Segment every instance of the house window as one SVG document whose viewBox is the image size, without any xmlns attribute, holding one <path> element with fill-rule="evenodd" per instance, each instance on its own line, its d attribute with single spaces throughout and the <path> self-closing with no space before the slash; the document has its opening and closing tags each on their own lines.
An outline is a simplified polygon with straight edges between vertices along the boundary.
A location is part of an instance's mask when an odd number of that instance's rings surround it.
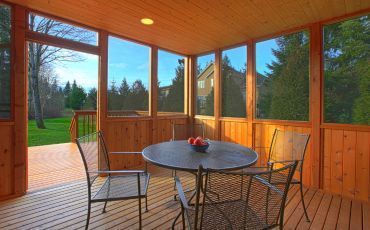
<svg viewBox="0 0 370 230">
<path fill-rule="evenodd" d="M 197 57 L 197 66 L 196 77 L 197 87 L 196 92 L 197 98 L 196 115 L 202 115 L 213 116 L 214 112 L 214 89 L 213 84 L 207 83 L 206 85 L 206 81 L 213 81 L 214 75 L 214 65 L 215 55 L 213 54 L 206 55 Z"/>
<path fill-rule="evenodd" d="M 204 80 L 200 80 L 202 81 L 198 81 L 198 88 L 203 89 L 205 88 L 205 84 Z M 213 79 L 212 78 L 212 80 L 213 80 Z M 213 86 L 213 85 L 212 84 L 212 86 Z"/>
<path fill-rule="evenodd" d="M 324 26 L 323 30 L 324 84 L 324 121 L 330 123 L 357 124 L 370 125 L 370 42 L 369 38 L 370 34 L 370 14 L 360 17 Z"/>
<path fill-rule="evenodd" d="M 146 46 L 141 45 L 121 39 L 109 36 L 108 45 L 108 108 L 108 116 L 112 117 L 133 116 L 149 116 L 149 81 L 150 71 L 149 67 L 150 59 L 150 48 Z"/>
<path fill-rule="evenodd" d="M 246 46 L 239 47 L 223 51 L 222 56 L 221 76 L 222 82 L 222 117 L 246 117 L 246 72 L 247 50 Z M 213 80 L 212 83 L 213 86 Z"/>
<path fill-rule="evenodd" d="M 292 120 L 305 121 L 309 120 L 309 31 L 303 31 L 256 43 L 256 112 L 256 117 L 262 119 Z"/>
</svg>

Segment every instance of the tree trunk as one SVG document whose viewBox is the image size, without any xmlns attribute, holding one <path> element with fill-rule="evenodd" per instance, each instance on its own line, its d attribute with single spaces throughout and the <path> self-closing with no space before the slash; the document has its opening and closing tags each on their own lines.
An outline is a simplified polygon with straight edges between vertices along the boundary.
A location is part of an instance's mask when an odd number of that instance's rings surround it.
<svg viewBox="0 0 370 230">
<path fill-rule="evenodd" d="M 31 85 L 32 94 L 34 107 L 35 117 L 36 124 L 39 129 L 46 129 L 43 119 L 39 89 L 39 85 L 38 78 L 40 66 L 39 65 L 35 59 L 37 59 L 38 58 L 34 56 L 38 54 L 33 53 L 35 52 L 30 42 L 30 47 L 29 51 L 30 53 L 30 57 L 29 59 L 30 63 L 29 74 Z"/>
</svg>

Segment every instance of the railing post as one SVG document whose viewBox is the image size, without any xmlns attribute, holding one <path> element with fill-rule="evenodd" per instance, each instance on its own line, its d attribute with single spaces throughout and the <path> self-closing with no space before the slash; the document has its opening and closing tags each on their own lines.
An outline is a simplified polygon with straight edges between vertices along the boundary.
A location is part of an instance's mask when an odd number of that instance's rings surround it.
<svg viewBox="0 0 370 230">
<path fill-rule="evenodd" d="M 78 113 L 75 112 L 74 116 L 75 122 L 75 138 L 78 138 L 79 136 L 79 117 Z"/>
</svg>

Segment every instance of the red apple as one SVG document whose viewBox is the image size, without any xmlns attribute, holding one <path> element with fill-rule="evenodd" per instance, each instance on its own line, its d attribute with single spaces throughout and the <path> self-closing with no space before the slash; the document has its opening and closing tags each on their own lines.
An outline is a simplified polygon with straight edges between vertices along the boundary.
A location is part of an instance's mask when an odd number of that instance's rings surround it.
<svg viewBox="0 0 370 230">
<path fill-rule="evenodd" d="M 201 146 L 202 144 L 202 140 L 198 138 L 196 139 L 195 140 L 193 144 L 197 146 Z"/>
<path fill-rule="evenodd" d="M 190 144 L 194 144 L 195 139 L 192 137 L 191 136 L 188 140 L 189 145 Z"/>
</svg>

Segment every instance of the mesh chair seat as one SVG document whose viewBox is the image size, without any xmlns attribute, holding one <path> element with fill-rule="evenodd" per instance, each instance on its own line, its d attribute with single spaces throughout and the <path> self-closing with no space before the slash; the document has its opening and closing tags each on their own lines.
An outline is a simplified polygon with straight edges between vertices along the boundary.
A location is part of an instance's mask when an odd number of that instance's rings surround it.
<svg viewBox="0 0 370 230">
<path fill-rule="evenodd" d="M 245 200 L 236 200 L 234 201 L 220 202 L 212 204 L 206 204 L 204 207 L 204 213 L 202 216 L 202 225 L 201 229 L 254 229 L 264 229 L 269 228 L 247 204 Z M 189 211 L 188 214 L 190 223 L 193 227 L 195 216 L 195 211 Z"/>
<path fill-rule="evenodd" d="M 92 202 L 110 201 L 127 199 L 131 199 L 139 196 L 138 191 L 137 182 L 138 176 L 135 174 L 129 174 L 131 175 L 126 175 L 112 176 L 106 177 L 105 181 L 103 185 L 91 198 Z M 146 195 L 150 176 L 146 173 L 142 173 L 140 176 L 140 197 L 145 197 Z"/>
<path fill-rule="evenodd" d="M 204 169 L 201 165 L 198 170 L 196 188 L 195 206 L 190 208 L 189 201 L 185 195 L 179 178 L 175 178 L 181 205 L 183 224 L 184 228 L 186 219 L 189 229 L 270 229 L 278 226 L 282 230 L 284 213 L 285 203 L 290 183 L 298 162 L 295 161 L 290 164 L 277 169 L 265 168 L 268 170 L 261 172 L 250 173 L 240 172 L 227 172 L 218 170 Z"/>
</svg>

